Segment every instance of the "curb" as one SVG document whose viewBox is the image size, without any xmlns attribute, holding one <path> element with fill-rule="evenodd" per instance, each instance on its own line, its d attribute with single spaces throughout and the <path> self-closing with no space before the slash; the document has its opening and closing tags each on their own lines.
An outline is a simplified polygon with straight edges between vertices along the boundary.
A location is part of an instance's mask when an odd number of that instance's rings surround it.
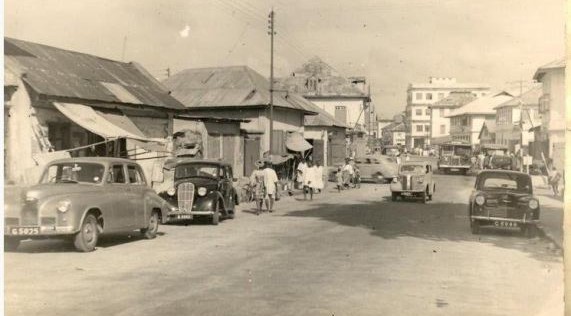
<svg viewBox="0 0 571 316">
<path fill-rule="evenodd" d="M 540 223 L 541 224 L 537 224 L 537 229 L 539 230 L 540 234 L 540 236 L 547 239 L 554 244 L 557 248 L 563 252 L 564 250 L 563 246 L 560 241 L 547 230 L 544 225 Z"/>
</svg>

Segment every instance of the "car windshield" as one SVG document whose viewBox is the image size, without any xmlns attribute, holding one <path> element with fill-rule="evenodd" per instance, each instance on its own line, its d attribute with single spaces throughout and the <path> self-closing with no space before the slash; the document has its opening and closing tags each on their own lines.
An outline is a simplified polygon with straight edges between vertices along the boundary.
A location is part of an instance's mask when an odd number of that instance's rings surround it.
<svg viewBox="0 0 571 316">
<path fill-rule="evenodd" d="M 214 164 L 209 164 L 194 163 L 190 164 L 187 164 L 176 166 L 175 171 L 175 180 L 183 178 L 198 177 L 217 178 L 220 172 L 219 166 Z"/>
<path fill-rule="evenodd" d="M 47 167 L 41 180 L 39 182 L 43 184 L 62 183 L 91 183 L 96 184 L 102 181 L 105 168 L 104 165 L 96 163 L 73 163 L 63 163 L 53 164 Z"/>
<path fill-rule="evenodd" d="M 402 165 L 400 171 L 406 173 L 425 173 L 426 170 L 424 166 L 422 165 Z"/>
<path fill-rule="evenodd" d="M 483 190 L 510 190 L 528 193 L 531 193 L 531 182 L 530 177 L 526 175 L 506 173 L 487 173 L 481 175 L 478 181 L 479 187 L 478 189 Z"/>
</svg>

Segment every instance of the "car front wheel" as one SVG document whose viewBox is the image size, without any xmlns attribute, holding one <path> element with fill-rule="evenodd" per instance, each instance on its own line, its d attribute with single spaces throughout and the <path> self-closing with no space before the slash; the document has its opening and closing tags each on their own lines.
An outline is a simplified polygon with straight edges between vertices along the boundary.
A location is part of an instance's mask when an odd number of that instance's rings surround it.
<svg viewBox="0 0 571 316">
<path fill-rule="evenodd" d="M 96 245 L 98 240 L 98 233 L 97 220 L 94 215 L 88 214 L 81 225 L 80 230 L 74 237 L 74 245 L 77 250 L 83 252 L 89 252 L 95 250 Z"/>
<path fill-rule="evenodd" d="M 525 237 L 529 238 L 533 238 L 537 236 L 537 227 L 534 225 L 525 225 L 521 227 L 521 231 Z"/>
<path fill-rule="evenodd" d="M 470 224 L 470 226 L 472 234 L 479 234 L 480 230 L 480 223 L 477 221 L 471 221 Z"/>
<path fill-rule="evenodd" d="M 212 216 L 212 225 L 217 225 L 219 224 L 220 216 L 220 202 L 218 202 L 215 208 L 215 210 Z"/>
<path fill-rule="evenodd" d="M 156 236 L 158 231 L 159 223 L 159 219 L 158 212 L 154 211 L 149 218 L 148 227 L 140 230 L 143 236 L 147 239 L 154 239 Z"/>
</svg>

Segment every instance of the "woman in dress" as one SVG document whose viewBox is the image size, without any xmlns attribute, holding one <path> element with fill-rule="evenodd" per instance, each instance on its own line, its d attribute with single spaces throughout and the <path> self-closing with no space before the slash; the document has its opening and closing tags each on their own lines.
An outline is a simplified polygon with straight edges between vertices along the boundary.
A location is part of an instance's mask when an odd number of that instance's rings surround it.
<svg viewBox="0 0 571 316">
<path fill-rule="evenodd" d="M 315 183 L 314 177 L 315 179 L 315 169 L 311 161 L 308 161 L 308 165 L 304 172 L 303 177 L 303 184 L 304 200 L 308 199 L 307 198 L 307 195 L 309 192 L 311 200 L 313 197 L 313 188 L 312 188 L 314 181 Z"/>
<path fill-rule="evenodd" d="M 318 160 L 315 164 L 315 167 L 314 184 L 312 187 L 317 191 L 315 192 L 320 192 L 322 191 L 324 187 L 323 176 L 323 168 L 320 164 Z"/>
</svg>

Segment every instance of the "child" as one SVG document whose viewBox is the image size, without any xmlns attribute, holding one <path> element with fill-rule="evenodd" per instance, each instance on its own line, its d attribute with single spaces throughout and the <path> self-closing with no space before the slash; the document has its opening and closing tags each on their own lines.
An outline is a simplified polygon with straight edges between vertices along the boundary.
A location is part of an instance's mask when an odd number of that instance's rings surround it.
<svg viewBox="0 0 571 316">
<path fill-rule="evenodd" d="M 355 176 L 354 180 L 355 184 L 353 185 L 357 188 L 360 188 L 361 181 L 360 170 L 357 168 L 355 168 Z"/>
<path fill-rule="evenodd" d="M 336 173 L 336 179 L 338 191 L 340 193 L 341 190 L 344 185 L 343 177 L 343 173 L 341 167 L 339 167 Z"/>
</svg>

